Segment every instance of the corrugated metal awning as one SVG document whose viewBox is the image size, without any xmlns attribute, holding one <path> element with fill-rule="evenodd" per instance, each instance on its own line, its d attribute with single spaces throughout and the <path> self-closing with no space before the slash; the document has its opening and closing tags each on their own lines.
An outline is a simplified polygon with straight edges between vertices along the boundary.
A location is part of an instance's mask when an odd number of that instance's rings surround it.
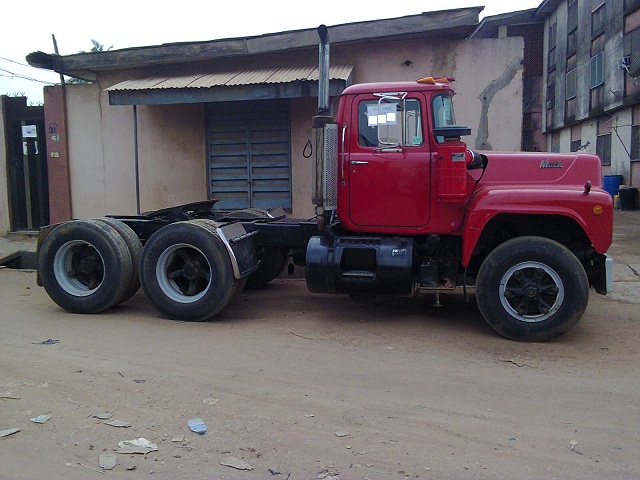
<svg viewBox="0 0 640 480">
<path fill-rule="evenodd" d="M 317 95 L 319 72 L 317 66 L 302 66 L 304 67 L 274 68 L 176 76 L 158 76 L 124 81 L 104 89 L 109 92 L 110 104 L 115 105 L 191 103 L 197 103 L 223 101 L 251 100 L 275 98 L 297 98 Z M 352 82 L 352 72 L 354 67 L 350 65 L 330 66 L 330 95 L 337 95 Z"/>
</svg>

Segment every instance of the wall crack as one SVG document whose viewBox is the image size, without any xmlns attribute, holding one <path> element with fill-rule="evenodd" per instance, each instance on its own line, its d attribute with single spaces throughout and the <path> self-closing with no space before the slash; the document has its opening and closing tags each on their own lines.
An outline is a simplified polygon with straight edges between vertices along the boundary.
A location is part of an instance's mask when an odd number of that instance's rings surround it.
<svg viewBox="0 0 640 480">
<path fill-rule="evenodd" d="M 522 58 L 515 58 L 507 67 L 501 76 L 491 82 L 481 93 L 478 97 L 481 103 L 481 114 L 476 136 L 475 148 L 482 150 L 491 150 L 492 148 L 489 142 L 489 123 L 488 114 L 489 108 L 494 97 L 498 92 L 508 86 L 515 77 L 517 73 L 522 67 Z"/>
</svg>

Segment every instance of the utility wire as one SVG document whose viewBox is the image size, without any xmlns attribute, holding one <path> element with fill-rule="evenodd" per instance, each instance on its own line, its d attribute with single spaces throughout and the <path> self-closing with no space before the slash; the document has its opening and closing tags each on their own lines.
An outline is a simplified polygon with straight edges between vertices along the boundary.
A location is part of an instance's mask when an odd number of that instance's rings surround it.
<svg viewBox="0 0 640 480">
<path fill-rule="evenodd" d="M 17 61 L 0 56 L 0 60 L 4 60 L 9 62 L 14 63 L 18 65 L 33 68 L 37 68 L 27 64 L 21 63 Z"/>
<path fill-rule="evenodd" d="M 15 73 L 5 69 L 1 68 L 0 67 L 0 71 L 9 74 L 9 75 L 4 74 L 0 74 L 4 77 L 13 78 L 25 79 L 24 80 L 32 81 L 45 84 L 52 84 L 55 82 L 48 81 L 44 81 L 30 77 Z"/>
</svg>

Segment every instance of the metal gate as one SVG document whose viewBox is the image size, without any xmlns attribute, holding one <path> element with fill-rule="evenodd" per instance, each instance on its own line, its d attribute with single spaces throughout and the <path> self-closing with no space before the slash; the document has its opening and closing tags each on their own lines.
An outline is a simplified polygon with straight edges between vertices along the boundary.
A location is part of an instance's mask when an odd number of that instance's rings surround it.
<svg viewBox="0 0 640 480">
<path fill-rule="evenodd" d="M 7 163 L 9 199 L 11 218 L 11 227 L 12 231 L 25 230 L 35 230 L 49 223 L 49 201 L 47 163 L 44 126 L 44 107 L 27 106 L 25 97 L 3 97 L 1 106 L 6 112 Z"/>
<path fill-rule="evenodd" d="M 220 199 L 215 208 L 222 209 L 231 209 L 252 207 L 267 209 L 279 206 L 288 210 L 292 207 L 291 186 L 290 106 L 288 101 L 270 100 L 261 101 L 208 104 L 206 109 L 208 134 L 208 169 L 209 197 Z"/>
</svg>

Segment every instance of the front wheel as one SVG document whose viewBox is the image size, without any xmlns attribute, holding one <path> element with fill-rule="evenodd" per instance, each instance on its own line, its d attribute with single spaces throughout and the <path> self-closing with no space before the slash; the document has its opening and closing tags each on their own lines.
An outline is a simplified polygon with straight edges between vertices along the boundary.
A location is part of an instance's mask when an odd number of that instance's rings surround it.
<svg viewBox="0 0 640 480">
<path fill-rule="evenodd" d="M 572 252 L 562 245 L 546 238 L 529 236 L 516 238 L 503 243 L 491 252 L 484 261 L 478 273 L 476 288 L 477 303 L 483 316 L 492 328 L 505 337 L 520 341 L 546 341 L 563 335 L 578 323 L 586 308 L 588 301 L 588 281 L 584 268 Z"/>
</svg>

